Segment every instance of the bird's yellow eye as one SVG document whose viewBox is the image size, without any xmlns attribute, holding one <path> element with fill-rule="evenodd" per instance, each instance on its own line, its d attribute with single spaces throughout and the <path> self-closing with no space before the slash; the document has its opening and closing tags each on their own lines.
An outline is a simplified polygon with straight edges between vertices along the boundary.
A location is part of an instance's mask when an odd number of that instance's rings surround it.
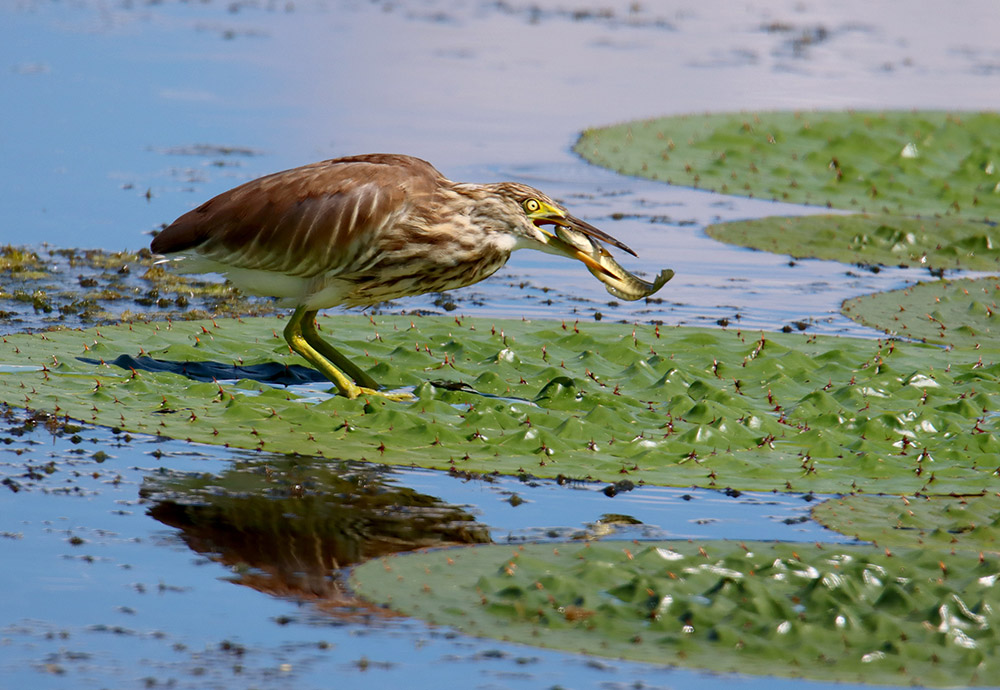
<svg viewBox="0 0 1000 690">
<path fill-rule="evenodd" d="M 538 200 L 533 198 L 529 198 L 523 202 L 523 207 L 528 214 L 529 214 L 538 212 L 541 208 L 541 204 Z"/>
</svg>

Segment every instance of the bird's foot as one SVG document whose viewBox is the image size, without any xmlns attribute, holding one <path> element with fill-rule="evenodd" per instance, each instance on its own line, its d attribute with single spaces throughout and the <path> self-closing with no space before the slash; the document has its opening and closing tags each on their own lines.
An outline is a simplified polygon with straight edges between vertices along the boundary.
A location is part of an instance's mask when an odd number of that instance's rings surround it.
<svg viewBox="0 0 1000 690">
<path fill-rule="evenodd" d="M 389 400 L 395 402 L 412 402 L 417 398 L 412 393 L 401 391 L 387 392 L 389 391 L 381 391 L 370 388 L 357 386 L 355 390 L 341 393 L 350 398 L 355 399 L 359 397 L 377 397 Z"/>
</svg>

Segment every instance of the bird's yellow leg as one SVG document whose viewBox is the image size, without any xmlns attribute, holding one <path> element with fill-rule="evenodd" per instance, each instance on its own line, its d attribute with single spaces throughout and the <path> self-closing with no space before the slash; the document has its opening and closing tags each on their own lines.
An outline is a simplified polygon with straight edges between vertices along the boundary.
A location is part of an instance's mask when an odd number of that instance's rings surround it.
<svg viewBox="0 0 1000 690">
<path fill-rule="evenodd" d="M 377 395 L 395 401 L 410 400 L 414 397 L 408 393 L 398 394 L 386 394 L 375 390 L 377 384 L 372 387 L 360 386 L 330 360 L 328 353 L 334 353 L 332 359 L 336 359 L 338 364 L 345 364 L 351 372 L 360 374 L 363 383 L 370 382 L 374 384 L 373 380 L 334 348 L 320 338 L 312 325 L 316 312 L 297 307 L 284 330 L 283 334 L 286 341 L 293 350 L 304 358 L 327 378 L 336 385 L 340 394 L 352 400 L 362 395 Z M 309 341 L 313 340 L 322 347 L 322 352 Z M 303 323 L 309 323 L 308 327 L 304 327 Z M 306 333 L 311 334 L 311 338 L 307 337 Z"/>
<path fill-rule="evenodd" d="M 378 390 L 382 387 L 368 374 L 333 346 L 318 335 L 315 325 L 316 310 L 304 311 L 300 318 L 302 335 L 307 343 L 360 386 L 374 390 Z"/>
<path fill-rule="evenodd" d="M 307 315 L 312 316 L 315 312 L 310 313 L 301 307 L 297 307 L 286 326 L 283 333 L 285 340 L 293 350 L 304 358 L 327 378 L 336 385 L 340 393 L 346 397 L 353 399 L 362 393 L 360 387 L 312 346 L 304 336 L 302 327 L 303 317 Z"/>
</svg>

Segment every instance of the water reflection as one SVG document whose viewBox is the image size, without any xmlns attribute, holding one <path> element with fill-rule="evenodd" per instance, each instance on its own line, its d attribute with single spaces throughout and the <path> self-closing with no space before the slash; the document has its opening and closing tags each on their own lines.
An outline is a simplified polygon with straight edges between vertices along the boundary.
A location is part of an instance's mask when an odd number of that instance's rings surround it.
<svg viewBox="0 0 1000 690">
<path fill-rule="evenodd" d="M 232 568 L 232 581 L 272 595 L 320 599 L 326 604 L 353 604 L 339 581 L 338 570 L 374 557 L 429 547 L 490 542 L 489 530 L 464 508 L 398 484 L 391 471 L 384 467 L 274 456 L 244 461 L 219 474 L 177 472 L 165 469 L 145 478 L 139 495 L 151 502 L 146 512 L 160 522 L 180 530 L 182 540 L 194 551 Z"/>
</svg>

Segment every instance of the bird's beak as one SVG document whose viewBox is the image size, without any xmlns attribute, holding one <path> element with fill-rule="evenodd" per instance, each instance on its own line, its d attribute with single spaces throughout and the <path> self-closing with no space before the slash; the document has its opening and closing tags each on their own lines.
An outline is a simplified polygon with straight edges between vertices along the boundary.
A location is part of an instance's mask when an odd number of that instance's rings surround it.
<svg viewBox="0 0 1000 690">
<path fill-rule="evenodd" d="M 539 211 L 528 215 L 532 222 L 541 229 L 543 225 L 563 226 L 594 240 L 612 245 L 636 256 L 635 252 L 622 242 L 590 224 L 573 216 L 558 208 L 542 202 Z M 579 247 L 566 241 L 552 233 L 543 230 L 546 244 L 559 253 L 581 261 L 591 269 L 600 273 L 616 278 L 614 274 L 607 270 L 593 255 L 597 252 L 604 252 L 603 248 L 595 243 L 594 251 L 587 253 Z"/>
</svg>

